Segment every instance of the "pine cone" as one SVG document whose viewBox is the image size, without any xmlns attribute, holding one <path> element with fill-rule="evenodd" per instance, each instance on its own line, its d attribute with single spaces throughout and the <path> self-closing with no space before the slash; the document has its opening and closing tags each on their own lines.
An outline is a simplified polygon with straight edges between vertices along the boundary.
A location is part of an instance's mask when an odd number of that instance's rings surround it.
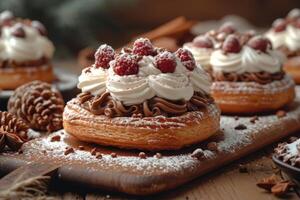
<svg viewBox="0 0 300 200">
<path fill-rule="evenodd" d="M 62 115 L 64 107 L 64 101 L 60 92 L 49 84 L 44 82 L 38 81 L 33 81 L 22 86 L 16 89 L 14 93 L 10 98 L 8 104 L 8 111 L 14 114 L 21 118 L 31 128 L 35 130 L 42 131 L 52 132 L 58 130 L 62 128 Z"/>
<path fill-rule="evenodd" d="M 13 150 L 18 150 L 27 139 L 28 126 L 21 120 L 19 119 L 15 116 L 7 112 L 1 112 L 0 110 L 0 151 L 2 151 L 6 145 L 7 146 Z"/>
</svg>

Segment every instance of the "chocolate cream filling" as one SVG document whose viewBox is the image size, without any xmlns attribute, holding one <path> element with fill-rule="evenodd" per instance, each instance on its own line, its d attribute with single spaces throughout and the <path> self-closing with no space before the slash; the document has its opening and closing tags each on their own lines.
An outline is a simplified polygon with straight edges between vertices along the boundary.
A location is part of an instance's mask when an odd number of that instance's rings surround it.
<svg viewBox="0 0 300 200">
<path fill-rule="evenodd" d="M 250 73 L 248 72 L 240 74 L 234 73 L 217 72 L 213 72 L 212 74 L 214 81 L 219 81 L 238 82 L 256 82 L 260 84 L 266 84 L 270 83 L 274 81 L 282 80 L 284 77 L 285 73 L 282 71 L 276 73 L 260 72 L 256 72 Z"/>
<path fill-rule="evenodd" d="M 168 100 L 158 97 L 154 97 L 140 104 L 133 105 L 129 106 L 125 106 L 121 101 L 116 100 L 112 98 L 109 92 L 106 92 L 100 95 L 96 96 L 89 93 L 82 93 L 77 96 L 82 107 L 87 110 L 96 115 L 104 115 L 111 118 L 116 117 L 152 117 L 162 115 L 168 117 L 181 115 L 191 111 L 198 111 L 205 108 L 209 104 L 213 103 L 213 99 L 207 94 L 196 92 L 189 101 L 182 100 L 178 101 L 172 101 Z"/>
<path fill-rule="evenodd" d="M 46 64 L 50 62 L 50 60 L 48 58 L 44 57 L 41 58 L 36 60 L 32 60 L 20 62 L 17 62 L 13 60 L 0 60 L 0 68 L 15 68 L 22 67 L 20 68 L 29 67 L 38 67 Z"/>
</svg>

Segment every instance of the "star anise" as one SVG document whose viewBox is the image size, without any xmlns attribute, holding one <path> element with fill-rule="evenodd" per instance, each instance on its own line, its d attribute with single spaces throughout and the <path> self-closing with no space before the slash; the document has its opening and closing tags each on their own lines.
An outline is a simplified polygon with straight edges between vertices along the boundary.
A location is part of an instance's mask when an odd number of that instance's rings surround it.
<svg viewBox="0 0 300 200">
<path fill-rule="evenodd" d="M 15 116 L 7 112 L 1 112 L 0 110 L 0 151 L 2 151 L 6 146 L 12 150 L 16 151 L 17 150 L 21 147 L 24 142 L 27 141 L 27 137 L 28 127 L 23 121 L 19 119 Z"/>
</svg>

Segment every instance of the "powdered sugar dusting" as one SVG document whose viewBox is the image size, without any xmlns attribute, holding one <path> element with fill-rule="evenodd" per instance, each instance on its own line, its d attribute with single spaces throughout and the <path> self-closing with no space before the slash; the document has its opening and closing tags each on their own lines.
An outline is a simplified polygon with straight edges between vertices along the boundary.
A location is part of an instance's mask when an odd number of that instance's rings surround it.
<svg viewBox="0 0 300 200">
<path fill-rule="evenodd" d="M 31 160 L 40 154 L 43 159 L 52 160 L 50 159 L 60 160 L 66 163 L 76 163 L 82 165 L 90 170 L 115 170 L 118 172 L 128 172 L 141 175 L 166 174 L 174 173 L 184 175 L 189 172 L 199 176 L 202 172 L 196 170 L 202 165 L 208 162 L 214 162 L 222 156 L 231 155 L 238 151 L 248 147 L 261 139 L 260 137 L 267 131 L 277 134 L 283 133 L 288 136 L 288 133 L 284 133 L 284 128 L 283 124 L 289 123 L 295 124 L 295 129 L 299 129 L 300 115 L 300 106 L 288 111 L 285 117 L 279 118 L 275 115 L 259 116 L 255 123 L 251 122 L 251 117 L 240 117 L 237 119 L 231 116 L 225 116 L 221 117 L 221 133 L 212 138 L 208 142 L 215 141 L 218 147 L 218 152 L 209 150 L 204 143 L 179 151 L 165 152 L 161 152 L 163 158 L 156 158 L 155 153 L 146 152 L 146 159 L 143 159 L 138 156 L 139 152 L 107 148 L 98 146 L 99 151 L 102 155 L 101 159 L 91 154 L 90 150 L 94 146 L 85 144 L 89 150 L 82 150 L 77 146 L 83 145 L 63 131 L 58 131 L 50 136 L 34 140 L 25 144 L 23 147 L 24 152 L 23 154 L 27 159 Z M 203 149 L 205 159 L 198 159 L 190 156 L 197 147 Z M 74 148 L 74 152 L 64 156 L 65 149 L 70 146 Z M 61 141 L 51 142 L 51 138 L 58 133 L 61 137 Z M 242 130 L 237 130 L 236 127 L 239 124 L 243 124 L 246 128 Z M 111 155 L 111 152 L 116 152 L 117 157 L 113 158 Z M 295 104 L 299 105 L 299 99 Z"/>
</svg>

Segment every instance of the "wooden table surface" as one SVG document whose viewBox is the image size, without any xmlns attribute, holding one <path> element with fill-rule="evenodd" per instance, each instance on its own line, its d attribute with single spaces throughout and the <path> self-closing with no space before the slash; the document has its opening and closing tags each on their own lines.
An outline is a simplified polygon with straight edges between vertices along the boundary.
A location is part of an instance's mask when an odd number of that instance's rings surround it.
<svg viewBox="0 0 300 200">
<path fill-rule="evenodd" d="M 205 176 L 200 177 L 193 181 L 177 188 L 157 195 L 145 197 L 139 197 L 113 193 L 108 191 L 102 191 L 85 188 L 80 188 L 72 185 L 60 184 L 51 185 L 48 197 L 52 199 L 56 199 L 71 200 L 75 199 L 80 200 L 102 200 L 106 199 L 119 200 L 149 199 L 180 200 L 242 200 L 258 200 L 295 199 L 299 199 L 295 192 L 288 193 L 289 195 L 279 198 L 261 189 L 256 186 L 257 181 L 263 178 L 274 174 L 277 170 L 270 157 L 275 144 L 260 151 L 250 155 L 246 158 L 237 161 Z M 77 74 L 80 73 L 80 67 L 73 61 L 68 61 L 64 62 L 56 62 L 55 65 L 63 68 L 67 71 L 72 72 Z M 239 172 L 239 166 L 241 163 L 248 168 L 248 173 L 243 173 Z"/>
</svg>

